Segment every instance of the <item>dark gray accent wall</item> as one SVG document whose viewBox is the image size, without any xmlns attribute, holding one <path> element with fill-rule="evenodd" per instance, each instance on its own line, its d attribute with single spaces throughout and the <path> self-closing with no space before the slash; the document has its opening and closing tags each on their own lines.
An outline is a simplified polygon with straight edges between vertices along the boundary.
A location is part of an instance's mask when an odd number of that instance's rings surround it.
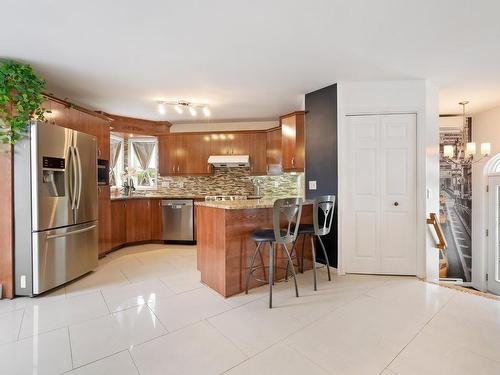
<svg viewBox="0 0 500 375">
<path fill-rule="evenodd" d="M 305 177 L 305 190 L 306 198 L 311 199 L 317 196 L 331 194 L 337 196 L 338 188 L 338 165 L 337 142 L 337 85 L 335 84 L 305 95 Z M 337 234 L 337 204 L 331 233 L 323 238 L 331 266 L 337 267 L 338 247 Z M 309 190 L 309 181 L 316 181 L 317 190 Z M 321 251 L 317 251 L 319 260 L 324 260 Z"/>
</svg>

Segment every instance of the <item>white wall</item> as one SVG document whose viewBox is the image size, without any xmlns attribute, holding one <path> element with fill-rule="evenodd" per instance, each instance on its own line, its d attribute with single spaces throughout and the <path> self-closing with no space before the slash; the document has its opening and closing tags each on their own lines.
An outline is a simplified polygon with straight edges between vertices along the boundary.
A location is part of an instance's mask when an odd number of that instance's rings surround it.
<svg viewBox="0 0 500 375">
<path fill-rule="evenodd" d="M 345 155 L 344 143 L 345 129 L 347 125 L 346 115 L 353 114 L 406 113 L 417 113 L 417 252 L 417 276 L 431 280 L 437 280 L 439 268 L 439 252 L 432 247 L 432 239 L 426 225 L 427 213 L 439 211 L 439 137 L 438 114 L 438 93 L 436 87 L 423 80 L 406 81 L 360 82 L 338 82 L 338 128 L 339 150 L 339 176 L 343 176 L 343 170 L 349 168 L 350 162 Z M 339 272 L 343 272 L 342 239 L 342 192 L 349 188 L 340 177 L 339 182 Z"/>
<path fill-rule="evenodd" d="M 202 132 L 225 131 L 254 130 L 262 130 L 269 129 L 275 127 L 279 125 L 279 121 L 278 120 L 274 121 L 255 121 L 233 122 L 203 122 L 193 123 L 173 124 L 170 129 L 171 132 Z"/>
<path fill-rule="evenodd" d="M 474 287 L 484 291 L 486 290 L 486 285 L 487 245 L 486 230 L 488 226 L 488 218 L 487 195 L 485 189 L 487 178 L 483 172 L 487 159 L 473 165 L 472 174 L 472 187 L 473 191 L 472 198 L 472 283 Z M 490 141 L 491 145 L 492 156 L 500 153 L 500 106 L 493 109 L 474 115 L 472 123 L 472 130 L 473 140 L 478 144 Z"/>
</svg>

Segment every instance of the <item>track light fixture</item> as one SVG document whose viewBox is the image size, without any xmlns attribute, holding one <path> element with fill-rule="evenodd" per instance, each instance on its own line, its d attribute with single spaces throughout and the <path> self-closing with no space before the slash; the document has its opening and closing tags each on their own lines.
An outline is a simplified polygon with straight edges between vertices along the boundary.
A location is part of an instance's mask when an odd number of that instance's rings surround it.
<svg viewBox="0 0 500 375">
<path fill-rule="evenodd" d="M 211 112 L 209 108 L 206 104 L 198 103 L 194 103 L 186 101 L 157 101 L 159 113 L 163 115 L 168 112 L 167 107 L 172 107 L 179 114 L 183 114 L 186 109 L 190 114 L 193 117 L 197 116 L 199 109 L 205 117 L 211 117 Z"/>
</svg>

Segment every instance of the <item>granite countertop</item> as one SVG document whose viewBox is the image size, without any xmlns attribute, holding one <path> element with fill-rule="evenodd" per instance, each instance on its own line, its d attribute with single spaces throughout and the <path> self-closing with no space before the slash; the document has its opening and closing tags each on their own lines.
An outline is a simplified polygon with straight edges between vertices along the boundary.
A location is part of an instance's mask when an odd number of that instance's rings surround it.
<svg viewBox="0 0 500 375">
<path fill-rule="evenodd" d="M 142 199 L 185 199 L 204 200 L 206 195 L 182 194 L 176 194 L 166 193 L 152 192 L 150 193 L 138 194 L 136 193 L 129 196 L 124 195 L 120 194 L 111 194 L 111 201 L 119 200 Z M 256 200 L 262 197 L 254 196 L 247 196 L 247 200 Z"/>
<path fill-rule="evenodd" d="M 278 199 L 281 197 L 265 197 L 267 198 L 253 199 L 242 200 L 226 201 L 208 201 L 196 202 L 195 205 L 199 206 L 215 208 L 228 209 L 245 209 L 268 208 L 272 208 L 276 199 Z M 303 204 L 313 204 L 313 200 L 304 200 Z"/>
</svg>

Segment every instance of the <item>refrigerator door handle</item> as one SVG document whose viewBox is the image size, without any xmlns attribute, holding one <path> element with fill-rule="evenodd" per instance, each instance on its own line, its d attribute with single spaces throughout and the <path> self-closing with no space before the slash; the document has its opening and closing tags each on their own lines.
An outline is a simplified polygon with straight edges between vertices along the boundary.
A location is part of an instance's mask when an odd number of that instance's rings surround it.
<svg viewBox="0 0 500 375">
<path fill-rule="evenodd" d="M 92 225 L 89 227 L 69 232 L 51 235 L 47 235 L 46 239 L 53 239 L 57 238 L 64 237 L 71 235 L 77 234 L 89 231 L 97 227 L 95 226 L 97 225 Z"/>
<path fill-rule="evenodd" d="M 81 199 L 82 185 L 82 165 L 79 151 L 77 147 L 74 147 L 75 152 L 77 157 L 78 167 L 78 197 L 76 201 L 76 209 L 79 209 Z"/>
<path fill-rule="evenodd" d="M 70 146 L 71 162 L 72 166 L 71 170 L 72 176 L 72 181 L 70 178 L 70 185 L 71 205 L 71 209 L 74 210 L 76 206 L 76 195 L 77 177 L 76 173 L 77 169 L 77 161 L 75 152 L 74 147 Z"/>
</svg>

